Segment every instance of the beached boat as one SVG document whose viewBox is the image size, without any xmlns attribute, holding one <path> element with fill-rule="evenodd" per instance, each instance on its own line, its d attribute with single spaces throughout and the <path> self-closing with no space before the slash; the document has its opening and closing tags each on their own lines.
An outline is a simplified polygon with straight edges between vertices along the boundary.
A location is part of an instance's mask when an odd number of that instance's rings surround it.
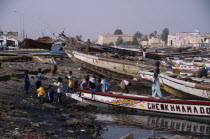
<svg viewBox="0 0 210 139">
<path fill-rule="evenodd" d="M 162 73 L 159 75 L 159 79 L 160 83 L 163 87 L 163 89 L 170 93 L 179 97 L 189 98 L 198 99 L 206 99 L 210 100 L 210 94 L 209 79 L 195 78 L 192 77 L 187 80 L 178 79 L 177 76 L 178 75 L 172 75 L 164 73 Z M 145 71 L 140 71 L 140 75 L 143 79 L 148 80 L 152 82 L 154 80 L 153 77 L 153 72 Z M 172 89 L 171 91 L 167 89 L 168 86 L 171 90 Z"/>
<path fill-rule="evenodd" d="M 112 93 L 97 92 L 93 93 L 89 90 L 80 90 L 80 92 L 78 93 L 67 93 L 67 96 L 74 99 L 82 102 L 91 104 L 99 106 L 114 106 L 126 108 L 129 108 L 137 110 L 141 110 L 151 112 L 157 112 L 169 114 L 176 114 L 194 116 L 203 116 L 210 117 L 210 101 L 188 100 L 169 99 L 165 99 L 149 98 L 148 96 L 144 96 L 129 94 L 118 93 L 110 92 Z"/>
<path fill-rule="evenodd" d="M 50 50 L 52 46 L 53 42 L 52 38 L 48 37 L 42 37 L 44 38 L 40 38 L 36 40 L 30 39 L 27 38 L 23 40 L 21 48 L 29 49 L 33 48 L 34 49 L 46 49 Z"/>
<path fill-rule="evenodd" d="M 88 54 L 80 53 L 82 52 L 75 51 L 69 52 L 71 51 L 66 51 L 67 55 L 71 58 L 75 58 L 81 61 L 98 67 L 103 68 L 110 71 L 119 73 L 132 76 L 135 77 L 135 76 L 139 76 L 139 71 L 142 69 L 150 69 L 154 67 L 152 65 L 140 64 L 138 62 L 134 62 L 128 61 L 118 60 L 102 57 L 97 56 Z"/>
<path fill-rule="evenodd" d="M 204 49 L 191 50 L 187 50 L 179 52 L 180 51 L 175 50 L 161 51 L 157 51 L 147 52 L 146 55 L 147 58 L 156 59 L 160 60 L 166 58 L 170 58 L 172 59 L 176 57 L 182 58 L 189 57 L 203 56 L 209 55 L 210 51 L 209 50 L 204 48 Z"/>
<path fill-rule="evenodd" d="M 182 59 L 172 60 L 168 59 L 170 58 L 166 58 L 165 60 L 160 63 L 165 67 L 171 68 L 174 69 L 181 71 L 195 72 L 197 71 L 204 66 L 208 68 L 209 70 L 210 66 L 210 62 L 209 58 L 199 58 L 199 60 L 195 58 Z"/>
</svg>

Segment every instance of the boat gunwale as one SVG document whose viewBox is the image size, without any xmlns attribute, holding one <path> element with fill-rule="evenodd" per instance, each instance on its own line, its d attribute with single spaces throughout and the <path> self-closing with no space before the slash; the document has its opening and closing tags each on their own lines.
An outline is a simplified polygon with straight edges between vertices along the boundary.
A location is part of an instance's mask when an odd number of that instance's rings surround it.
<svg viewBox="0 0 210 139">
<path fill-rule="evenodd" d="M 87 93 L 99 95 L 113 97 L 121 98 L 130 99 L 136 100 L 147 101 L 157 102 L 164 103 L 180 104 L 198 105 L 210 105 L 210 102 L 208 101 L 192 100 L 180 100 L 176 99 L 178 100 L 174 99 L 160 99 L 152 98 L 142 97 L 126 96 L 115 94 L 106 93 L 102 92 L 94 92 L 94 93 L 89 90 L 86 90 L 80 89 L 81 94 L 82 92 Z"/>
</svg>

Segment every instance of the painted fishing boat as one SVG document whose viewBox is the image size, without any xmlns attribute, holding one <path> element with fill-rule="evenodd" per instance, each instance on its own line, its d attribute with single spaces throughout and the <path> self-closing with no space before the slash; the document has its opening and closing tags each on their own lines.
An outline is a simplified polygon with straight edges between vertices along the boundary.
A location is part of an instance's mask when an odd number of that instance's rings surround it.
<svg viewBox="0 0 210 139">
<path fill-rule="evenodd" d="M 164 86 L 163 87 L 163 89 L 170 93 L 179 97 L 189 98 L 198 99 L 206 99 L 210 100 L 210 94 L 209 79 L 195 78 L 192 77 L 187 80 L 178 79 L 177 76 L 178 75 L 170 75 L 165 73 L 161 73 L 159 76 L 160 85 Z M 143 79 L 148 80 L 152 82 L 154 80 L 153 77 L 153 72 L 145 71 L 140 71 L 140 75 Z M 168 87 L 173 90 L 170 90 L 172 91 L 167 90 L 167 86 Z M 166 88 L 165 90 L 164 88 L 165 86 Z"/>
<path fill-rule="evenodd" d="M 170 67 L 170 68 L 182 71 L 195 72 L 197 71 L 204 66 L 208 68 L 208 69 L 210 68 L 210 64 L 209 59 L 205 58 L 200 59 L 200 62 L 195 61 L 192 59 L 180 60 L 182 59 L 176 60 L 171 60 L 167 58 L 166 57 L 165 61 L 162 61 L 161 64 L 166 67 Z"/>
<path fill-rule="evenodd" d="M 114 106 L 126 108 L 129 108 L 142 111 L 154 112 L 158 112 L 168 114 L 175 114 L 193 116 L 199 116 L 210 117 L 210 101 L 188 100 L 169 99 L 165 99 L 149 98 L 148 96 L 144 96 L 129 94 L 118 93 L 114 92 L 108 93 L 100 92 L 96 92 L 94 93 L 89 90 L 80 90 L 80 92 L 78 93 L 67 93 L 66 96 L 82 102 L 95 105 L 98 106 L 103 106 L 105 107 L 110 106 Z"/>
<path fill-rule="evenodd" d="M 159 60 L 169 57 L 167 58 L 171 58 L 173 59 L 175 57 L 183 58 L 186 57 L 193 57 L 203 55 L 209 54 L 210 52 L 208 49 L 199 49 L 197 50 L 190 50 L 179 52 L 177 50 L 165 51 L 159 51 L 147 52 L 146 55 L 147 58 L 155 59 Z"/>
</svg>

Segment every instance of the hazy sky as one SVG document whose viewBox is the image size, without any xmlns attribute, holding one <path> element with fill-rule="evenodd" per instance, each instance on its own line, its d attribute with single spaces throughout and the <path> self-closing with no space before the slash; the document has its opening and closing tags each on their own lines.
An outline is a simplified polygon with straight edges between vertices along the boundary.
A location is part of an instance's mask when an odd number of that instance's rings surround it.
<svg viewBox="0 0 210 139">
<path fill-rule="evenodd" d="M 52 33 L 58 33 L 64 30 L 66 35 L 74 36 L 81 34 L 84 40 L 85 39 L 89 38 L 93 40 L 97 39 L 99 34 L 112 34 L 117 28 L 122 29 L 124 34 L 133 34 L 137 31 L 147 34 L 157 31 L 161 33 L 163 28 L 168 27 L 170 33 L 183 32 L 191 32 L 198 28 L 203 33 L 210 33 L 210 0 L 0 0 L 0 30 L 7 31 L 16 31 L 21 32 L 23 28 L 22 12 L 24 14 L 25 32 L 29 37 L 36 38 L 42 36 L 42 31 L 45 35 L 52 36 Z M 18 11 L 18 13 L 12 11 Z"/>
</svg>

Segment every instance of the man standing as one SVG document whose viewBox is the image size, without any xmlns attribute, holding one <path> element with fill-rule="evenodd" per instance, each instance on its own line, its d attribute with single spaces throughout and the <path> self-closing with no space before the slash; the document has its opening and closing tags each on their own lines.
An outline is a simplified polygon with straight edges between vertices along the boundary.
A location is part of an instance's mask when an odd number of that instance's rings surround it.
<svg viewBox="0 0 210 139">
<path fill-rule="evenodd" d="M 153 98 L 157 95 L 156 94 L 160 97 L 161 100 L 162 98 L 162 93 L 160 89 L 159 80 L 158 76 L 160 72 L 159 65 L 160 67 L 160 63 L 158 60 L 155 64 L 155 68 L 156 67 L 154 71 L 154 77 L 153 75 L 154 79 L 152 87 L 152 96 Z"/>
</svg>

